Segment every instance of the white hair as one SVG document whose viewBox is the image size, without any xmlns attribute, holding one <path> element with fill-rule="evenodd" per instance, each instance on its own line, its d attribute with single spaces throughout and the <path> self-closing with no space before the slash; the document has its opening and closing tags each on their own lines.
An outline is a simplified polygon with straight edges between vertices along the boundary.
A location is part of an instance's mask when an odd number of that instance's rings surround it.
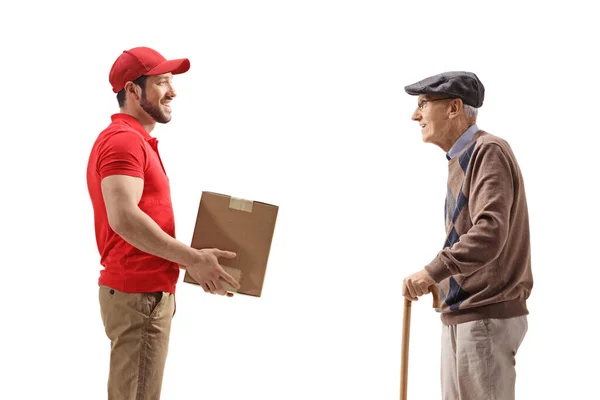
<svg viewBox="0 0 600 400">
<path fill-rule="evenodd" d="M 463 104 L 463 108 L 466 116 L 471 119 L 475 119 L 476 118 L 478 113 L 478 109 L 472 106 L 465 104 Z"/>
</svg>

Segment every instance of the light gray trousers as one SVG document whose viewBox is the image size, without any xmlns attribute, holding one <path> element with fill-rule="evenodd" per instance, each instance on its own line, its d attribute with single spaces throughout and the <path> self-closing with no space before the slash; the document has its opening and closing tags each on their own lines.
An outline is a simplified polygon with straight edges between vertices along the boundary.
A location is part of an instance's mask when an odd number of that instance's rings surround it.
<svg viewBox="0 0 600 400">
<path fill-rule="evenodd" d="M 528 329 L 527 316 L 521 316 L 507 319 L 485 319 L 442 327 L 441 378 L 443 400 L 515 400 L 516 363 L 515 357 Z"/>
</svg>

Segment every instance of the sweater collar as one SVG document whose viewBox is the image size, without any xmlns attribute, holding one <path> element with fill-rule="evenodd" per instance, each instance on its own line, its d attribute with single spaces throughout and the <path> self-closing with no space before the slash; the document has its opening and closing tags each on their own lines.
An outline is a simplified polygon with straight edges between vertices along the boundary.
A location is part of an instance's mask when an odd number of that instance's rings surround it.
<svg viewBox="0 0 600 400">
<path fill-rule="evenodd" d="M 460 154 L 462 150 L 464 150 L 467 145 L 479 130 L 477 124 L 473 124 L 459 137 L 450 149 L 446 155 L 446 159 L 450 160 Z"/>
</svg>

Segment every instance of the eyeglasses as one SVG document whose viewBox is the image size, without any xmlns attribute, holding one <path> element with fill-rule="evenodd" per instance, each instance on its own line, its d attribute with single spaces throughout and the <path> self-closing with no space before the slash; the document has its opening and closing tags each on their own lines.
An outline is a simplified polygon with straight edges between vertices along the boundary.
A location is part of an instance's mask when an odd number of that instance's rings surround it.
<svg viewBox="0 0 600 400">
<path fill-rule="evenodd" d="M 420 100 L 422 101 L 418 102 L 418 106 L 417 106 L 420 111 L 422 111 L 424 107 L 424 104 L 428 102 L 433 102 L 442 100 L 453 99 L 453 97 L 447 97 L 445 98 L 434 99 L 428 100 Z"/>
</svg>

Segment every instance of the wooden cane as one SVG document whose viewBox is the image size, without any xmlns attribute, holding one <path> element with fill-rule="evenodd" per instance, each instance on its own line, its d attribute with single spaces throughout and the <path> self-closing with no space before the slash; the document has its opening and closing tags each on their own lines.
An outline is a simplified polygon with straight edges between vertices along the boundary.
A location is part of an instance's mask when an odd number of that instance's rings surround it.
<svg viewBox="0 0 600 400">
<path fill-rule="evenodd" d="M 404 301 L 402 334 L 401 372 L 400 395 L 400 400 L 407 400 L 408 367 L 409 345 L 412 302 L 405 298 Z M 439 292 L 435 284 L 429 287 L 429 289 L 433 297 L 433 308 L 439 308 L 440 298 Z"/>
</svg>

